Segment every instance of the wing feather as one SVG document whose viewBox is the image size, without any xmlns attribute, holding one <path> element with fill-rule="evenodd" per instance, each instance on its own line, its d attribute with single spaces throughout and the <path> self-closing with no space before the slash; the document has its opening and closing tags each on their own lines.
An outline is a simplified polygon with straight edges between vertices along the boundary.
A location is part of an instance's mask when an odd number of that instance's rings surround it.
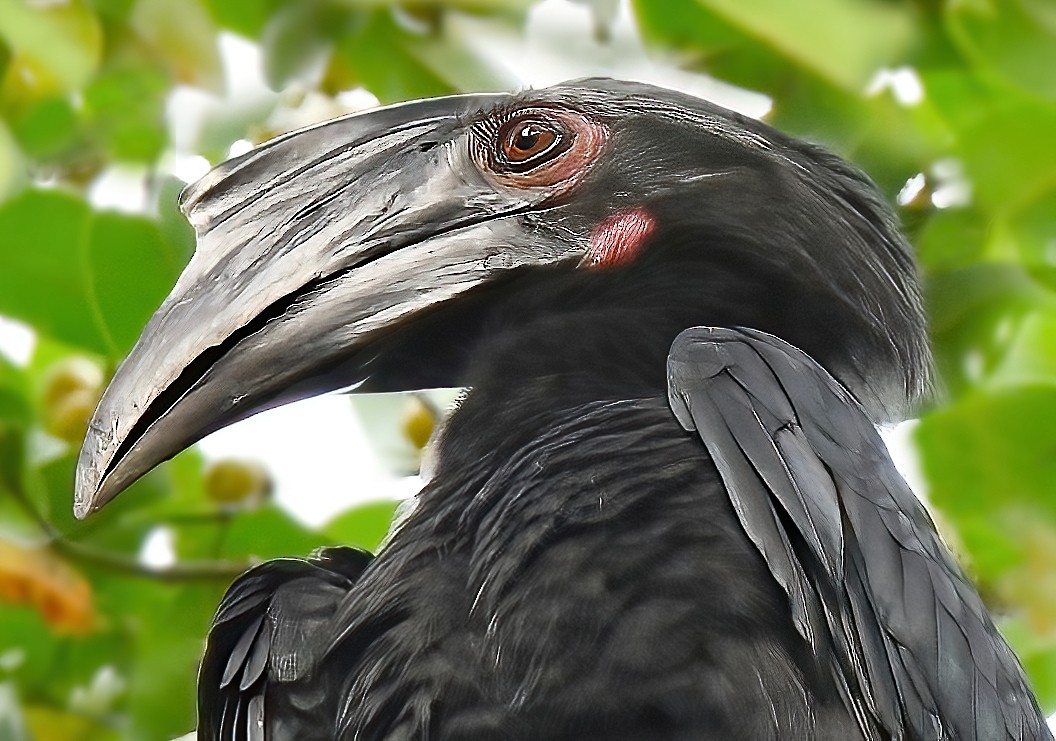
<svg viewBox="0 0 1056 741">
<path fill-rule="evenodd" d="M 669 355 L 669 396 L 674 413 L 686 430 L 695 430 L 714 458 L 741 524 L 788 596 L 796 628 L 813 647 L 821 639 L 835 648 L 838 657 L 832 670 L 845 702 L 868 738 L 876 737 L 876 728 L 892 739 L 1052 739 L 1018 661 L 998 632 L 977 593 L 940 540 L 929 516 L 895 469 L 872 423 L 853 396 L 806 354 L 778 339 L 757 331 L 699 327 L 681 333 Z"/>
<path fill-rule="evenodd" d="M 738 455 L 727 456 L 724 452 L 737 449 L 736 436 L 727 424 L 727 420 L 710 395 L 704 395 L 694 401 L 694 419 L 707 426 L 720 443 L 713 454 L 713 458 L 725 481 L 734 482 L 741 495 L 732 502 L 740 520 L 754 523 L 747 533 L 767 561 L 775 577 L 789 596 L 794 621 L 798 631 L 813 646 L 817 638 L 814 631 L 820 609 L 816 597 L 805 590 L 806 576 L 794 553 L 786 531 L 781 525 L 772 500 L 763 482 L 748 460 Z"/>
<path fill-rule="evenodd" d="M 203 741 L 259 741 L 276 736 L 268 730 L 269 713 L 282 712 L 275 707 L 285 707 L 283 693 L 289 694 L 293 683 L 311 672 L 326 643 L 316 635 L 372 558 L 368 553 L 351 548 L 332 548 L 306 560 L 284 559 L 268 562 L 248 571 L 231 586 L 216 613 L 199 676 L 199 738 Z"/>
</svg>

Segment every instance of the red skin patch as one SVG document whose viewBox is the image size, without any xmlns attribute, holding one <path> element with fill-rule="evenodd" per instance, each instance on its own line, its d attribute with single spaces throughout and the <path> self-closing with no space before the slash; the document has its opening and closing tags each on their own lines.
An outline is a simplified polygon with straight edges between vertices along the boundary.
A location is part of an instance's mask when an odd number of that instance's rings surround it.
<svg viewBox="0 0 1056 741">
<path fill-rule="evenodd" d="M 655 229 L 656 220 L 646 209 L 639 207 L 612 215 L 599 224 L 591 236 L 588 251 L 582 263 L 585 267 L 596 268 L 603 268 L 626 264 L 634 261 L 640 253 L 643 244 Z"/>
</svg>

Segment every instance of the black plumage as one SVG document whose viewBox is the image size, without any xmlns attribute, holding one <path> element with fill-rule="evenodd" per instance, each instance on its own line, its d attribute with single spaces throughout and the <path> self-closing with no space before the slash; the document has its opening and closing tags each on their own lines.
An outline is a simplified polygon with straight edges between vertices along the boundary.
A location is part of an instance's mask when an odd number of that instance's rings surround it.
<svg viewBox="0 0 1056 741">
<path fill-rule="evenodd" d="M 217 613 L 199 681 L 201 739 L 1051 739 L 1017 661 L 892 464 L 872 424 L 906 411 L 926 389 L 930 361 L 912 255 L 882 200 L 860 172 L 823 151 L 700 100 L 643 85 L 595 80 L 525 94 L 429 101 L 341 120 L 284 138 L 222 166 L 185 195 L 185 209 L 198 230 L 200 251 L 104 398 L 82 460 L 80 512 L 99 506 L 143 471 L 211 429 L 291 398 L 354 384 L 362 391 L 465 385 L 471 389 L 437 440 L 436 470 L 411 511 L 376 556 L 334 547 L 309 560 L 266 563 L 235 582 Z M 148 350 L 166 340 L 176 348 L 174 361 L 151 361 Z M 129 394 L 146 398 L 131 411 L 120 406 Z"/>
</svg>

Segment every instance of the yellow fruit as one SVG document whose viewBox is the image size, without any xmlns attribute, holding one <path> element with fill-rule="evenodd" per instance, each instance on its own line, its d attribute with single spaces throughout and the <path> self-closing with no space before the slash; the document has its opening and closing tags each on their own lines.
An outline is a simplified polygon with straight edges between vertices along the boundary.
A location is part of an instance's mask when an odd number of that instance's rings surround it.
<svg viewBox="0 0 1056 741">
<path fill-rule="evenodd" d="M 102 387 L 104 379 L 102 370 L 94 363 L 83 357 L 69 357 L 55 363 L 48 371 L 46 375 L 43 396 L 43 402 L 46 407 L 59 402 L 63 397 L 72 392 L 84 390 L 99 392 Z"/>
<path fill-rule="evenodd" d="M 46 410 L 45 422 L 46 428 L 50 434 L 73 445 L 79 444 L 84 438 L 91 417 L 97 405 L 99 396 L 97 392 L 85 390 L 72 391 Z"/>
<path fill-rule="evenodd" d="M 71 444 L 77 444 L 83 439 L 88 423 L 102 392 L 104 378 L 101 368 L 85 358 L 71 357 L 58 362 L 47 373 L 41 398 L 45 428 L 53 435 Z"/>
<path fill-rule="evenodd" d="M 269 495 L 272 487 L 272 482 L 265 468 L 257 462 L 231 459 L 223 459 L 210 464 L 205 472 L 204 485 L 206 496 L 212 501 L 223 504 L 258 503 Z"/>
<path fill-rule="evenodd" d="M 82 89 L 91 79 L 102 58 L 104 43 L 103 28 L 90 3 L 83 0 L 69 0 L 65 2 L 36 3 L 5 3 L 5 23 L 12 54 L 2 80 L 2 93 L 7 104 L 16 106 L 34 100 Z"/>
<path fill-rule="evenodd" d="M 401 430 L 406 439 L 418 450 L 423 449 L 429 441 L 435 426 L 436 419 L 433 411 L 417 397 L 411 397 L 408 404 L 408 408 L 402 420 Z"/>
</svg>

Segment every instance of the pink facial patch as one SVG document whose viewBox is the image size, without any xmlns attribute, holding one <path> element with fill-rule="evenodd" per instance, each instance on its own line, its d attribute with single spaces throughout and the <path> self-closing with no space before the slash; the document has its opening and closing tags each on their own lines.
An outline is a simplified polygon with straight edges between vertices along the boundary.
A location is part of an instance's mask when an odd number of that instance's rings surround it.
<svg viewBox="0 0 1056 741">
<path fill-rule="evenodd" d="M 599 224 L 591 236 L 588 251 L 582 263 L 584 267 L 599 268 L 621 265 L 632 262 L 637 258 L 643 244 L 656 227 L 656 221 L 645 209 L 639 207 L 612 215 Z"/>
</svg>

